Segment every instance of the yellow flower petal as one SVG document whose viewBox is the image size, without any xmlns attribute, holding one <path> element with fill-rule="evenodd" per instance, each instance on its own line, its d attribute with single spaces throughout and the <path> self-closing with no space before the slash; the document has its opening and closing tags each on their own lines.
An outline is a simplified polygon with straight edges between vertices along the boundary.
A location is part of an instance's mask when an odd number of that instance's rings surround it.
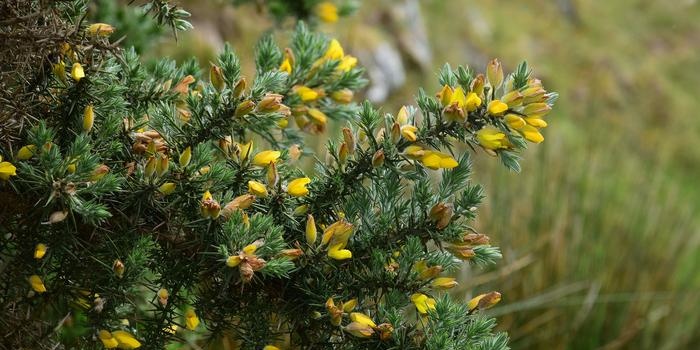
<svg viewBox="0 0 700 350">
<path fill-rule="evenodd" d="M 350 318 L 353 322 L 357 322 L 371 327 L 376 327 L 376 325 L 370 317 L 362 313 L 354 312 L 350 313 Z"/>
<path fill-rule="evenodd" d="M 339 60 L 343 58 L 345 54 L 343 49 L 341 45 L 338 40 L 334 39 L 332 39 L 329 44 L 328 48 L 325 53 L 323 57 L 326 59 L 335 60 Z"/>
<path fill-rule="evenodd" d="M 34 258 L 37 259 L 42 259 L 44 256 L 47 250 L 47 246 L 45 244 L 41 243 L 40 243 L 36 245 L 34 253 Z"/>
<path fill-rule="evenodd" d="M 268 193 L 268 192 L 265 185 L 264 184 L 257 181 L 250 180 L 249 182 L 248 180 L 248 189 L 250 193 L 256 195 L 254 196 L 263 197 L 267 197 Z"/>
<path fill-rule="evenodd" d="M 71 77 L 77 82 L 79 82 L 83 77 L 84 79 L 85 75 L 83 68 L 81 64 L 77 62 L 73 64 L 71 72 Z"/>
<path fill-rule="evenodd" d="M 9 180 L 10 176 L 16 176 L 16 167 L 10 163 L 8 162 L 0 162 L 0 179 L 5 180 Z"/>
<path fill-rule="evenodd" d="M 309 191 L 306 186 L 311 182 L 311 179 L 307 177 L 303 177 L 290 181 L 287 187 L 287 191 L 291 196 L 299 197 L 307 195 Z"/>
<path fill-rule="evenodd" d="M 525 139 L 534 143 L 541 143 L 544 139 L 543 135 L 540 133 L 538 129 L 530 125 L 527 125 L 522 128 L 519 131 L 523 136 Z"/>
<path fill-rule="evenodd" d="M 100 330 L 99 333 L 99 337 L 104 346 L 104 347 L 108 349 L 115 348 L 119 345 L 117 340 L 112 336 L 112 333 L 106 330 Z"/>
<path fill-rule="evenodd" d="M 492 100 L 488 105 L 487 109 L 489 114 L 493 115 L 494 116 L 500 116 L 504 114 L 508 109 L 508 105 L 506 103 L 502 102 L 499 100 Z"/>
<path fill-rule="evenodd" d="M 141 344 L 134 336 L 129 333 L 125 331 L 118 330 L 112 332 L 112 336 L 116 339 L 119 344 L 119 347 L 123 349 L 133 349 L 140 348 Z"/>
<path fill-rule="evenodd" d="M 337 22 L 338 18 L 339 18 L 338 9 L 336 5 L 329 1 L 319 3 L 316 7 L 316 14 L 321 21 L 328 23 L 333 23 Z"/>
<path fill-rule="evenodd" d="M 47 291 L 47 290 L 41 279 L 38 275 L 33 275 L 29 277 L 29 282 L 33 290 L 38 293 L 43 293 Z"/>
<path fill-rule="evenodd" d="M 281 154 L 282 153 L 278 151 L 266 150 L 255 155 L 252 162 L 255 165 L 263 167 L 267 167 L 269 164 L 277 161 Z"/>
<path fill-rule="evenodd" d="M 294 89 L 295 93 L 299 96 L 303 103 L 304 102 L 309 102 L 314 101 L 319 98 L 319 93 L 314 90 L 308 87 L 304 86 L 299 86 Z"/>
<path fill-rule="evenodd" d="M 185 318 L 186 326 L 189 330 L 193 330 L 196 329 L 200 322 L 198 317 L 193 309 L 188 309 L 185 314 Z"/>
<path fill-rule="evenodd" d="M 19 160 L 27 160 L 31 158 L 35 153 L 36 149 L 36 145 L 31 144 L 29 145 L 23 146 L 18 152 L 16 158 Z"/>
</svg>

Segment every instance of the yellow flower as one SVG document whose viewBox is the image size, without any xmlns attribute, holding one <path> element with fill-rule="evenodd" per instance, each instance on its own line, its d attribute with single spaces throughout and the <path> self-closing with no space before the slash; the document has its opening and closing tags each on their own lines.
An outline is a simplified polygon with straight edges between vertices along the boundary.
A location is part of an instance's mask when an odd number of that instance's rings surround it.
<svg viewBox="0 0 700 350">
<path fill-rule="evenodd" d="M 551 112 L 551 108 L 547 103 L 541 102 L 537 103 L 533 103 L 526 105 L 523 109 L 522 113 L 529 116 L 537 115 L 542 116 L 546 115 L 550 110 Z"/>
<path fill-rule="evenodd" d="M 487 309 L 495 305 L 500 302 L 501 298 L 501 294 L 498 292 L 491 292 L 489 293 L 482 294 L 475 297 L 470 300 L 467 305 L 469 310 L 471 311 L 476 309 L 483 310 Z"/>
<path fill-rule="evenodd" d="M 257 166 L 266 167 L 271 163 L 273 163 L 277 161 L 281 154 L 282 153 L 278 151 L 268 150 L 260 152 L 254 156 L 252 163 Z"/>
<path fill-rule="evenodd" d="M 353 225 L 345 220 L 341 219 L 327 227 L 324 231 L 321 243 L 322 245 L 329 244 L 329 246 L 334 246 L 339 244 L 343 244 L 340 248 L 344 247 L 352 234 L 353 230 Z"/>
<path fill-rule="evenodd" d="M 331 98 L 337 102 L 340 103 L 346 104 L 351 102 L 354 94 L 352 90 L 348 89 L 340 89 L 342 90 L 338 90 L 331 93 Z"/>
<path fill-rule="evenodd" d="M 114 32 L 115 28 L 112 26 L 108 24 L 102 23 L 94 23 L 87 28 L 87 32 L 91 35 L 96 35 L 105 37 L 108 36 Z"/>
<path fill-rule="evenodd" d="M 370 326 L 362 324 L 358 322 L 352 322 L 343 329 L 347 332 L 356 337 L 362 338 L 366 338 L 370 337 L 374 334 L 374 330 Z"/>
<path fill-rule="evenodd" d="M 140 348 L 141 344 L 134 336 L 129 333 L 125 331 L 118 330 L 113 332 L 112 331 L 112 336 L 116 339 L 119 344 L 119 348 L 124 349 L 133 349 Z"/>
<path fill-rule="evenodd" d="M 29 277 L 29 282 L 33 290 L 38 293 L 43 293 L 47 291 L 47 290 L 41 278 L 37 275 L 33 275 Z"/>
<path fill-rule="evenodd" d="M 55 64 L 52 65 L 52 70 L 53 72 L 58 78 L 60 80 L 65 84 L 67 79 L 66 77 L 65 64 L 63 60 L 59 60 L 59 62 Z"/>
<path fill-rule="evenodd" d="M 31 158 L 35 153 L 36 149 L 36 145 L 31 144 L 29 145 L 23 146 L 18 152 L 16 158 L 19 160 L 26 160 Z"/>
<path fill-rule="evenodd" d="M 299 178 L 290 181 L 287 187 L 287 192 L 291 195 L 297 197 L 301 197 L 307 195 L 309 191 L 306 186 L 311 182 L 311 179 L 307 177 Z"/>
<path fill-rule="evenodd" d="M 540 133 L 538 129 L 530 125 L 524 125 L 526 126 L 522 127 L 519 131 L 523 136 L 525 139 L 534 143 L 541 143 L 544 139 L 543 135 Z"/>
<path fill-rule="evenodd" d="M 352 253 L 350 250 L 346 249 L 342 249 L 342 247 L 344 247 L 346 243 L 340 243 L 330 247 L 328 251 L 328 256 L 335 260 L 344 260 L 352 258 Z"/>
<path fill-rule="evenodd" d="M 313 245 L 315 242 L 317 238 L 317 229 L 313 215 L 309 214 L 307 216 L 307 220 L 305 230 L 305 234 L 306 240 L 308 244 Z"/>
<path fill-rule="evenodd" d="M 539 116 L 530 116 L 532 117 L 528 117 L 524 118 L 525 122 L 528 124 L 538 128 L 542 128 L 547 127 L 548 124 Z"/>
<path fill-rule="evenodd" d="M 450 169 L 454 168 L 458 166 L 458 162 L 454 158 L 447 154 L 441 152 L 435 151 L 425 150 L 422 156 L 421 161 L 425 166 L 431 169 L 436 170 L 441 168 L 446 169 Z"/>
<path fill-rule="evenodd" d="M 346 72 L 350 70 L 356 66 L 359 60 L 355 57 L 350 55 L 345 55 L 341 60 L 341 61 L 336 68 L 341 71 Z"/>
<path fill-rule="evenodd" d="M 352 299 L 343 303 L 342 306 L 343 311 L 347 313 L 351 312 L 356 306 L 358 301 L 357 300 L 355 297 L 354 299 Z"/>
<path fill-rule="evenodd" d="M 159 188 L 159 192 L 166 196 L 173 193 L 174 192 L 176 188 L 176 184 L 172 182 L 165 182 L 167 183 L 163 183 Z"/>
<path fill-rule="evenodd" d="M 521 117 L 515 114 L 507 114 L 504 119 L 510 128 L 516 129 L 516 130 L 521 128 L 526 125 L 526 121 Z"/>
<path fill-rule="evenodd" d="M 411 300 L 420 314 L 427 314 L 429 310 L 434 310 L 436 303 L 435 299 L 429 297 L 424 294 L 420 293 L 416 293 L 410 296 Z"/>
<path fill-rule="evenodd" d="M 449 86 L 448 85 L 444 85 L 441 91 L 439 91 L 436 95 L 440 100 L 443 107 L 445 107 L 449 105 L 452 100 L 453 89 Z"/>
<path fill-rule="evenodd" d="M 246 143 L 237 143 L 237 144 L 240 149 L 239 160 L 243 161 L 248 159 L 252 150 L 253 143 L 252 139 Z"/>
<path fill-rule="evenodd" d="M 466 97 L 465 105 L 465 109 L 469 112 L 475 111 L 477 108 L 481 106 L 482 102 L 481 98 L 475 93 L 474 92 L 470 92 Z"/>
<path fill-rule="evenodd" d="M 292 67 L 289 59 L 285 58 L 279 68 L 280 71 L 283 71 L 289 73 L 287 74 L 291 74 L 292 70 Z"/>
<path fill-rule="evenodd" d="M 267 197 L 268 193 L 268 192 L 265 185 L 264 184 L 257 181 L 250 180 L 249 182 L 248 180 L 248 189 L 250 193 L 255 195 L 259 197 Z"/>
<path fill-rule="evenodd" d="M 186 167 L 190 163 L 192 154 L 191 148 L 189 145 L 181 154 L 179 158 L 179 163 L 181 167 Z"/>
<path fill-rule="evenodd" d="M 220 205 L 218 201 L 214 200 L 210 192 L 207 190 L 203 195 L 200 205 L 201 213 L 204 218 L 209 218 L 216 219 L 220 215 L 221 209 Z"/>
<path fill-rule="evenodd" d="M 0 179 L 5 180 L 9 180 L 10 176 L 16 176 L 16 167 L 10 163 L 5 161 L 2 161 L 2 156 L 0 156 Z"/>
<path fill-rule="evenodd" d="M 320 125 L 325 125 L 327 122 L 327 117 L 325 113 L 316 108 L 310 108 L 307 113 L 313 122 Z"/>
<path fill-rule="evenodd" d="M 487 107 L 488 113 L 494 116 L 502 116 L 508 109 L 508 105 L 505 103 L 497 99 L 490 102 Z"/>
<path fill-rule="evenodd" d="M 449 104 L 445 107 L 444 112 L 446 119 L 450 121 L 462 121 L 465 117 L 465 113 L 464 109 L 466 101 L 464 91 L 461 87 L 457 87 L 450 96 Z"/>
<path fill-rule="evenodd" d="M 109 349 L 114 348 L 116 348 L 119 344 L 117 340 L 113 337 L 111 332 L 108 331 L 103 329 L 99 331 L 99 337 L 105 348 Z"/>
<path fill-rule="evenodd" d="M 478 141 L 482 147 L 493 150 L 502 149 L 508 147 L 508 142 L 507 138 L 505 134 L 499 130 L 493 127 L 488 126 L 478 130 L 476 136 Z"/>
<path fill-rule="evenodd" d="M 504 75 L 501 64 L 497 59 L 493 59 L 488 63 L 487 68 L 487 80 L 491 85 L 493 89 L 497 89 L 503 83 Z"/>
<path fill-rule="evenodd" d="M 458 285 L 458 282 L 454 279 L 456 278 L 448 277 L 441 277 L 434 279 L 431 283 L 431 284 L 433 288 L 442 289 L 449 289 L 454 287 Z"/>
<path fill-rule="evenodd" d="M 332 39 L 323 57 L 323 58 L 331 60 L 339 60 L 343 58 L 344 56 L 344 51 L 341 45 L 338 40 L 334 39 Z"/>
<path fill-rule="evenodd" d="M 262 349 L 265 350 L 280 350 L 280 348 L 272 345 L 267 345 Z"/>
<path fill-rule="evenodd" d="M 336 5 L 329 1 L 325 1 L 318 4 L 315 11 L 320 20 L 327 23 L 333 23 L 337 22 L 339 16 L 338 13 L 338 9 Z"/>
<path fill-rule="evenodd" d="M 401 127 L 400 132 L 401 130 L 401 135 L 407 140 L 411 142 L 415 142 L 417 139 L 416 133 L 418 129 L 416 126 L 412 125 L 405 125 Z"/>
<path fill-rule="evenodd" d="M 194 309 L 191 308 L 186 311 L 185 316 L 186 327 L 190 330 L 192 330 L 196 329 L 200 322 L 194 310 Z"/>
<path fill-rule="evenodd" d="M 81 64 L 77 62 L 73 64 L 71 72 L 71 77 L 77 82 L 79 82 L 83 77 L 84 79 L 85 75 L 83 68 Z"/>
<path fill-rule="evenodd" d="M 319 93 L 314 90 L 308 87 L 304 86 L 297 86 L 294 90 L 296 94 L 300 97 L 303 102 L 309 102 L 314 101 L 319 98 Z"/>
<path fill-rule="evenodd" d="M 376 325 L 370 317 L 362 313 L 356 312 L 352 312 L 350 315 L 350 319 L 354 322 L 358 322 L 358 323 L 372 327 L 372 328 L 376 327 Z"/>
<path fill-rule="evenodd" d="M 44 256 L 47 250 L 47 246 L 45 244 L 41 243 L 40 243 L 36 245 L 34 253 L 34 258 L 37 259 L 42 259 Z"/>
<path fill-rule="evenodd" d="M 225 87 L 226 83 L 223 76 L 223 72 L 221 68 L 217 65 L 211 64 L 209 75 L 210 81 L 213 87 L 220 93 Z"/>
<path fill-rule="evenodd" d="M 240 264 L 241 260 L 242 260 L 240 256 L 236 255 L 232 256 L 229 256 L 226 260 L 226 265 L 231 268 L 236 267 Z"/>
</svg>

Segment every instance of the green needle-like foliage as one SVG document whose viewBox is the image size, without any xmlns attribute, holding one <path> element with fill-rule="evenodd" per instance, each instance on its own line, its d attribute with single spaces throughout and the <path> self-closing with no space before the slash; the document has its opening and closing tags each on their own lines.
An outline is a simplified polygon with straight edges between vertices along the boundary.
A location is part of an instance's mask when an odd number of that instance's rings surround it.
<svg viewBox="0 0 700 350">
<path fill-rule="evenodd" d="M 542 142 L 543 116 L 549 111 L 556 95 L 545 91 L 525 63 L 505 78 L 497 60 L 490 62 L 486 75 L 475 75 L 469 68 L 445 66 L 439 75 L 443 88 L 435 98 L 420 90 L 416 107 L 404 107 L 395 115 L 381 113 L 367 102 L 357 105 L 351 98 L 366 82 L 355 58 L 345 53 L 339 43 L 298 24 L 288 49 L 280 48 L 270 34 L 257 44 L 255 77 L 243 77 L 236 52 L 227 45 L 214 61 L 203 67 L 193 59 L 180 65 L 166 59 L 145 65 L 133 49 L 122 50 L 109 43 L 110 25 L 74 22 L 87 8 L 83 2 L 35 3 L 53 19 L 77 25 L 77 31 L 51 49 L 50 69 L 30 91 L 23 79 L 10 80 L 9 90 L 33 95 L 26 114 L 11 119 L 28 124 L 0 148 L 0 234 L 0 292 L 2 340 L 12 348 L 161 348 L 194 342 L 206 348 L 407 349 L 507 349 L 507 335 L 493 331 L 496 322 L 480 313 L 500 301 L 498 292 L 481 295 L 467 303 L 452 300 L 444 291 L 458 283 L 450 275 L 465 263 L 486 266 L 500 258 L 500 251 L 470 226 L 484 194 L 480 186 L 471 182 L 470 148 L 499 156 L 506 166 L 518 171 L 517 152 L 525 147 L 525 141 Z M 185 30 L 185 11 L 155 0 L 145 6 L 159 22 Z M 331 135 L 326 155 L 316 155 L 302 147 L 305 137 L 324 133 L 331 122 L 342 125 L 342 135 Z M 315 160 L 315 172 L 305 173 L 298 163 L 299 157 Z"/>
</svg>

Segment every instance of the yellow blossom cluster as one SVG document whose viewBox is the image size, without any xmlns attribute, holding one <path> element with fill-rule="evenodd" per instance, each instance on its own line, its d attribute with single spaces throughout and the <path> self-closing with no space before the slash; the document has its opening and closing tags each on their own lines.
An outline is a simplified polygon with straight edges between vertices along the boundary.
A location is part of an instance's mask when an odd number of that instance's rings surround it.
<svg viewBox="0 0 700 350">
<path fill-rule="evenodd" d="M 328 120 L 328 116 L 322 111 L 318 102 L 327 95 L 323 88 L 319 86 L 296 85 L 291 89 L 300 102 L 291 106 L 291 114 L 294 118 L 296 124 L 300 129 L 313 134 L 318 134 L 325 130 Z M 349 71 L 357 65 L 357 58 L 350 55 L 346 55 L 342 46 L 336 39 L 330 41 L 324 54 L 312 65 L 310 74 L 314 74 L 318 70 L 320 66 L 328 62 L 336 62 L 336 74 L 341 74 Z M 291 48 L 285 49 L 284 58 L 278 69 L 291 75 L 295 73 L 295 58 Z M 338 103 L 348 103 L 352 101 L 353 93 L 351 89 L 341 89 L 328 93 L 329 97 Z M 283 128 L 287 126 L 288 122 L 285 118 L 280 125 Z"/>
</svg>

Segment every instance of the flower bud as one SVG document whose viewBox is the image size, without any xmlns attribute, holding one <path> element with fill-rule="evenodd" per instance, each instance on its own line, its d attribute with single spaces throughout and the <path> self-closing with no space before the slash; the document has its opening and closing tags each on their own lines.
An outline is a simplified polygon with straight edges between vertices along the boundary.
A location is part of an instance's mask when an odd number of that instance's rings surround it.
<svg viewBox="0 0 700 350">
<path fill-rule="evenodd" d="M 267 168 L 267 172 L 266 176 L 268 185 L 271 188 L 275 188 L 277 185 L 279 181 L 279 172 L 278 174 L 276 163 L 271 163 Z"/>
<path fill-rule="evenodd" d="M 176 184 L 172 182 L 166 182 L 159 187 L 159 192 L 165 196 L 166 196 L 173 193 L 174 192 L 176 188 Z"/>
<path fill-rule="evenodd" d="M 342 104 L 346 104 L 352 102 L 352 101 L 354 94 L 352 90 L 348 89 L 342 89 L 332 92 L 330 95 L 333 100 L 337 102 Z"/>
<path fill-rule="evenodd" d="M 444 85 L 441 91 L 439 91 L 436 95 L 439 100 L 440 100 L 441 104 L 443 107 L 447 107 L 451 102 L 452 98 L 453 90 L 450 86 L 446 85 Z"/>
<path fill-rule="evenodd" d="M 466 97 L 465 102 L 465 108 L 467 112 L 471 112 L 475 111 L 478 107 L 480 107 L 482 103 L 482 99 L 475 93 L 474 92 L 470 92 Z"/>
<path fill-rule="evenodd" d="M 77 62 L 73 64 L 71 71 L 71 77 L 77 82 L 79 82 L 83 77 L 84 79 L 85 75 L 83 68 L 81 64 Z"/>
<path fill-rule="evenodd" d="M 85 107 L 84 112 L 82 124 L 82 127 L 85 132 L 89 132 L 92 128 L 94 123 L 94 112 L 92 104 L 89 104 Z"/>
<path fill-rule="evenodd" d="M 103 164 L 101 164 L 93 170 L 90 180 L 93 181 L 97 181 L 104 177 L 109 171 L 110 169 L 107 165 Z"/>
<path fill-rule="evenodd" d="M 452 277 L 440 277 L 435 279 L 431 282 L 431 286 L 434 288 L 439 289 L 449 289 L 454 287 L 458 285 L 458 282 Z"/>
<path fill-rule="evenodd" d="M 487 68 L 487 78 L 489 83 L 494 90 L 499 88 L 503 82 L 504 76 L 503 70 L 500 61 L 497 59 L 493 59 L 488 63 Z"/>
<path fill-rule="evenodd" d="M 399 123 L 398 122 L 394 122 L 391 129 L 391 133 L 390 134 L 392 143 L 394 143 L 394 144 L 398 142 L 401 136 L 401 132 Z"/>
<path fill-rule="evenodd" d="M 112 267 L 113 271 L 117 277 L 121 279 L 123 277 L 125 270 L 125 266 L 123 262 L 119 259 L 116 259 L 114 262 Z"/>
<path fill-rule="evenodd" d="M 31 158 L 32 158 L 36 151 L 37 147 L 36 145 L 30 144 L 31 145 L 26 145 L 21 148 L 20 149 L 15 157 L 19 160 L 27 160 Z"/>
<path fill-rule="evenodd" d="M 51 214 L 50 214 L 48 222 L 51 224 L 57 223 L 62 221 L 66 219 L 68 212 L 66 211 L 56 211 Z"/>
<path fill-rule="evenodd" d="M 29 281 L 31 288 L 37 293 L 43 293 L 47 291 L 47 290 L 41 278 L 37 275 L 34 275 L 30 276 Z"/>
<path fill-rule="evenodd" d="M 314 245 L 316 241 L 317 237 L 317 229 L 313 215 L 309 214 L 307 216 L 307 220 L 306 224 L 305 233 L 306 240 L 309 245 Z"/>
<path fill-rule="evenodd" d="M 253 111 L 255 108 L 255 104 L 253 101 L 249 100 L 245 100 L 237 105 L 234 114 L 235 117 L 242 117 Z"/>
<path fill-rule="evenodd" d="M 432 220 L 436 223 L 436 227 L 440 230 L 445 228 L 449 223 L 453 215 L 453 208 L 452 204 L 447 204 L 440 202 L 433 206 L 430 211 L 429 215 Z"/>
<path fill-rule="evenodd" d="M 257 111 L 264 113 L 269 113 L 274 112 L 280 109 L 281 104 L 283 96 L 279 94 L 267 93 L 262 99 L 257 106 Z"/>
<path fill-rule="evenodd" d="M 522 112 L 524 114 L 528 116 L 536 115 L 541 116 L 542 116 L 548 113 L 551 109 L 551 107 L 547 104 L 542 102 L 540 103 L 532 103 L 525 106 Z"/>
<path fill-rule="evenodd" d="M 254 203 L 256 196 L 252 194 L 245 194 L 235 198 L 224 207 L 222 214 L 224 217 L 229 218 L 235 211 L 248 209 Z"/>
<path fill-rule="evenodd" d="M 477 309 L 480 310 L 484 310 L 492 307 L 501 301 L 501 294 L 495 291 L 488 293 L 479 295 L 473 298 L 469 301 L 467 305 L 469 310 L 472 311 Z"/>
<path fill-rule="evenodd" d="M 210 81 L 213 87 L 219 92 L 220 92 L 224 89 L 226 84 L 224 79 L 223 74 L 221 67 L 217 66 L 218 65 L 211 64 L 209 75 Z"/>
<path fill-rule="evenodd" d="M 179 165 L 184 168 L 188 166 L 191 160 L 191 155 L 192 155 L 190 146 L 188 146 L 181 154 L 179 158 Z"/>
<path fill-rule="evenodd" d="M 320 110 L 316 108 L 309 108 L 308 113 L 308 115 L 313 123 L 320 125 L 326 125 L 328 117 Z"/>
<path fill-rule="evenodd" d="M 267 197 L 268 193 L 268 192 L 264 184 L 257 181 L 250 180 L 249 182 L 248 180 L 248 189 L 250 193 L 258 197 Z"/>
<path fill-rule="evenodd" d="M 47 246 L 45 244 L 41 243 L 40 243 L 35 246 L 34 255 L 34 259 L 42 259 L 44 256 L 47 250 Z"/>
<path fill-rule="evenodd" d="M 164 155 L 162 156 L 161 156 L 157 164 L 156 170 L 157 176 L 162 177 L 167 171 L 169 167 L 169 157 L 168 157 Z"/>
<path fill-rule="evenodd" d="M 523 95 L 518 91 L 512 91 L 502 96 L 500 100 L 505 103 L 511 108 L 516 107 L 522 105 L 523 101 Z"/>
<path fill-rule="evenodd" d="M 295 216 L 300 216 L 305 215 L 308 211 L 308 205 L 301 205 L 299 206 L 298 206 L 294 209 L 293 214 Z"/>
<path fill-rule="evenodd" d="M 476 95 L 480 97 L 484 96 L 484 91 L 485 79 L 483 74 L 478 74 L 474 79 L 472 82 L 471 91 L 475 93 Z"/>
<path fill-rule="evenodd" d="M 115 28 L 112 26 L 108 24 L 102 23 L 95 23 L 91 25 L 87 28 L 88 35 L 89 34 L 95 36 L 101 36 L 105 37 L 110 35 L 114 32 Z"/>
<path fill-rule="evenodd" d="M 157 292 L 158 300 L 159 298 L 159 302 L 162 306 L 166 306 L 168 301 L 169 295 L 168 289 L 162 288 Z"/>
<path fill-rule="evenodd" d="M 344 143 L 342 143 L 338 152 L 338 160 L 340 164 L 345 164 L 347 160 L 348 156 L 348 149 L 346 144 Z"/>
<path fill-rule="evenodd" d="M 238 98 L 242 95 L 245 90 L 247 86 L 247 82 L 245 78 L 241 77 L 239 80 L 236 84 L 233 90 L 233 98 Z"/>
<path fill-rule="evenodd" d="M 402 106 L 396 116 L 395 121 L 401 125 L 406 125 L 408 122 L 408 111 L 406 107 L 407 106 Z"/>
<path fill-rule="evenodd" d="M 346 127 L 345 126 L 342 130 L 344 142 L 347 146 L 348 152 L 349 155 L 353 155 L 355 152 L 355 139 L 350 129 Z"/>
<path fill-rule="evenodd" d="M 146 177 L 151 177 L 155 172 L 156 168 L 156 164 L 157 162 L 155 156 L 150 156 L 145 166 L 144 173 Z"/>
<path fill-rule="evenodd" d="M 381 148 L 380 150 L 376 151 L 373 156 L 372 159 L 372 166 L 376 168 L 380 167 L 384 164 L 385 158 L 384 152 Z"/>
</svg>

